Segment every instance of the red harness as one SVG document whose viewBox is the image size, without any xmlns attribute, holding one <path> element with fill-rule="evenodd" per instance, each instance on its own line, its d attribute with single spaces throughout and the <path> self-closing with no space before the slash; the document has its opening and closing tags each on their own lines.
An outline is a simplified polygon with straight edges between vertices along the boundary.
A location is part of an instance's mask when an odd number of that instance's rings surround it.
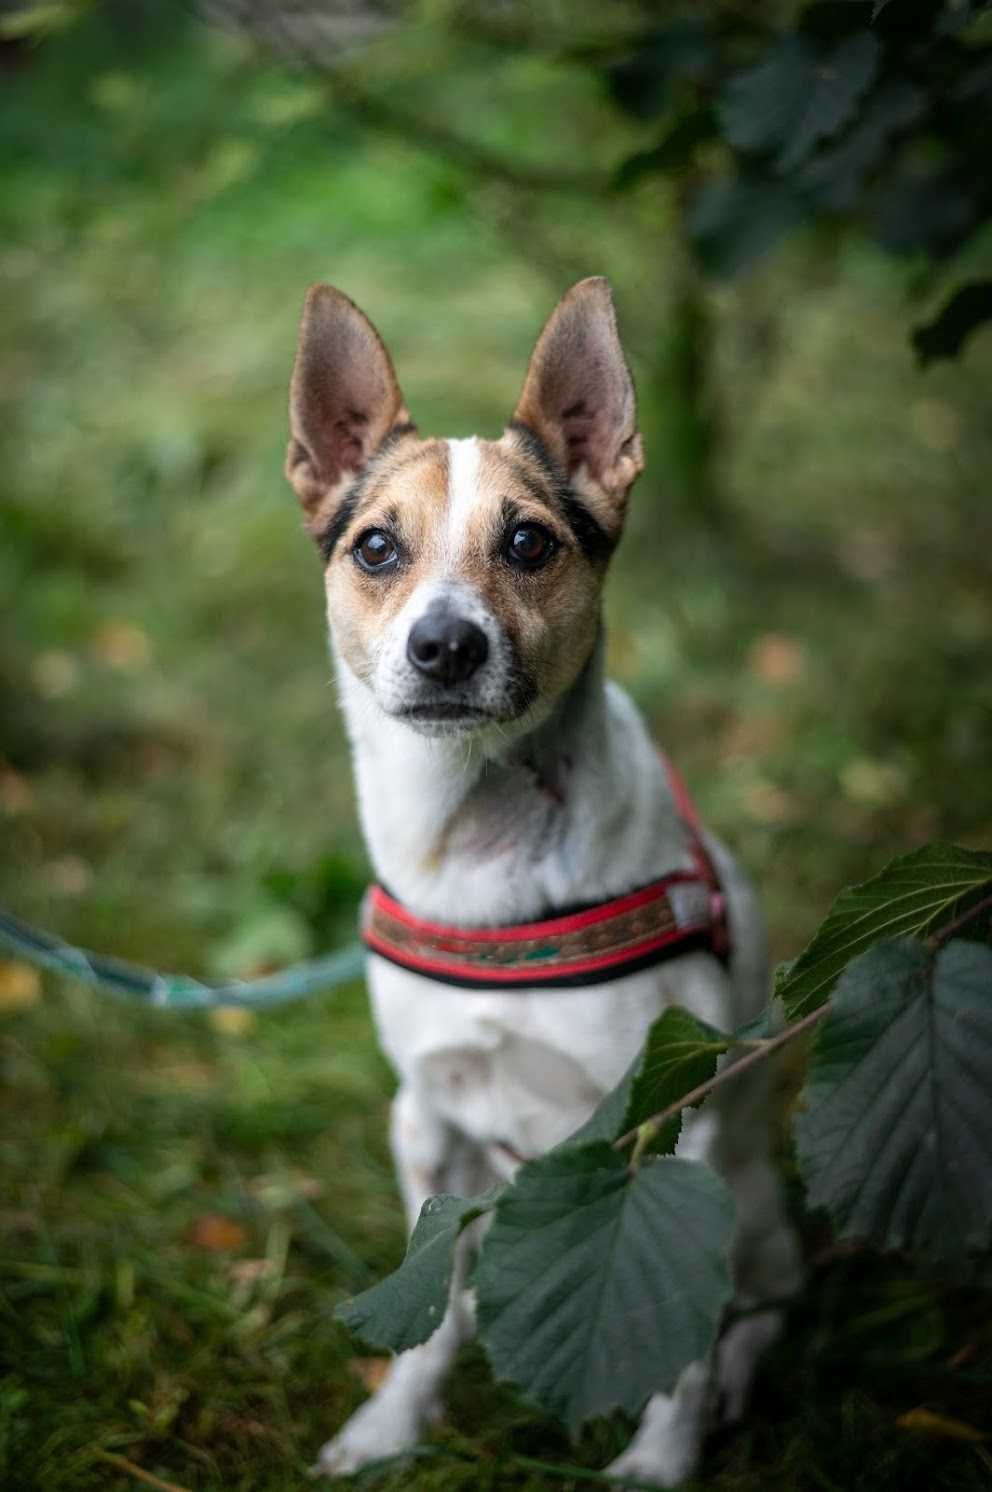
<svg viewBox="0 0 992 1492">
<path fill-rule="evenodd" d="M 572 987 L 604 982 L 700 947 L 724 960 L 730 952 L 725 902 L 715 867 L 703 841 L 698 812 L 674 764 L 662 757 L 687 839 L 694 869 L 675 871 L 621 897 L 580 910 L 534 922 L 489 928 L 460 928 L 434 923 L 414 916 L 379 885 L 372 884 L 363 903 L 361 933 L 367 948 L 393 963 L 434 980 L 470 989 Z"/>
</svg>

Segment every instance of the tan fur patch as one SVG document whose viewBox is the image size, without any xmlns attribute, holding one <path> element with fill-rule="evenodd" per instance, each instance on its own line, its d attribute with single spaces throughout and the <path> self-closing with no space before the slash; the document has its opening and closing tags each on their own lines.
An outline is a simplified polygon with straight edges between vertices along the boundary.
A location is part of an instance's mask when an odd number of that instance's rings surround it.
<svg viewBox="0 0 992 1492">
<path fill-rule="evenodd" d="M 448 464 L 446 442 L 409 436 L 398 443 L 378 464 L 364 488 L 363 495 L 327 566 L 325 578 L 328 617 L 343 656 L 359 677 L 368 680 L 377 643 L 436 560 L 438 539 L 448 496 Z M 409 559 L 392 574 L 380 576 L 364 574 L 351 554 L 356 540 L 369 528 L 382 528 L 395 534 Z"/>
<path fill-rule="evenodd" d="M 510 435 L 496 442 L 478 440 L 475 486 L 469 503 L 457 505 L 462 521 L 453 531 L 448 443 L 440 440 L 422 440 L 412 435 L 398 442 L 376 465 L 363 487 L 361 498 L 331 557 L 326 574 L 327 612 L 343 657 L 358 676 L 369 681 L 379 645 L 418 585 L 431 580 L 458 582 L 472 591 L 508 636 L 522 666 L 544 698 L 557 696 L 574 680 L 591 652 L 599 621 L 598 597 L 601 577 L 581 552 L 548 491 L 546 477 Z M 507 528 L 531 521 L 548 529 L 558 541 L 558 550 L 546 568 L 527 574 L 509 566 L 502 554 Z M 353 557 L 354 542 L 369 528 L 383 528 L 396 538 L 403 558 L 395 571 L 380 576 L 363 573 Z"/>
</svg>

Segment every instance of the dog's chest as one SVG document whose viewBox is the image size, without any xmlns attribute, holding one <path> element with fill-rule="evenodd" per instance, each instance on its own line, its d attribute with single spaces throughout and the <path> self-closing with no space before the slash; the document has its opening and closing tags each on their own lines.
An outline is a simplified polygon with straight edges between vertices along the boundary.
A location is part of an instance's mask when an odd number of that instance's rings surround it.
<svg viewBox="0 0 992 1492">
<path fill-rule="evenodd" d="M 438 1116 L 481 1145 L 503 1145 L 522 1158 L 539 1154 L 577 1128 L 630 1065 L 653 1020 L 668 1003 L 700 1003 L 698 991 L 708 989 L 705 1015 L 713 1017 L 713 961 L 707 955 L 690 955 L 676 962 L 607 984 L 577 989 L 485 993 L 441 985 L 376 958 L 370 959 L 369 982 L 380 1042 L 398 1074 Z"/>
</svg>

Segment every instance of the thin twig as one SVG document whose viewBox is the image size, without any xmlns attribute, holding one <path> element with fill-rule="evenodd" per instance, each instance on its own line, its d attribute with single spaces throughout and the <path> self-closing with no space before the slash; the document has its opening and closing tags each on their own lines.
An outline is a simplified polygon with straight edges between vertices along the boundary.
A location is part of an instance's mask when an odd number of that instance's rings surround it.
<svg viewBox="0 0 992 1492">
<path fill-rule="evenodd" d="M 716 1088 L 739 1075 L 809 1029 L 827 1014 L 831 1004 L 827 1002 L 763 1043 L 737 1061 L 727 1065 L 707 1081 L 701 1083 L 682 1097 L 629 1131 L 613 1142 L 613 1148 L 621 1148 L 633 1141 L 641 1139 L 641 1151 L 653 1134 L 668 1120 L 678 1115 L 683 1109 L 700 1101 Z"/>
<path fill-rule="evenodd" d="M 334 102 L 364 123 L 418 147 L 435 153 L 484 177 L 531 191 L 550 191 L 596 197 L 607 193 L 613 179 L 612 174 L 604 171 L 578 171 L 535 164 L 510 158 L 436 120 L 429 119 L 364 89 L 353 79 L 340 72 L 325 74 Z"/>
<path fill-rule="evenodd" d="M 147 1471 L 123 1456 L 105 1450 L 99 1449 L 95 1452 L 99 1459 L 117 1467 L 132 1477 L 155 1488 L 160 1492 L 189 1492 L 189 1490 L 171 1482 L 166 1481 Z"/>
<path fill-rule="evenodd" d="M 931 950 L 936 950 L 964 925 L 984 911 L 992 908 L 992 894 L 989 894 L 970 908 L 939 929 L 930 936 L 929 943 Z"/>
</svg>

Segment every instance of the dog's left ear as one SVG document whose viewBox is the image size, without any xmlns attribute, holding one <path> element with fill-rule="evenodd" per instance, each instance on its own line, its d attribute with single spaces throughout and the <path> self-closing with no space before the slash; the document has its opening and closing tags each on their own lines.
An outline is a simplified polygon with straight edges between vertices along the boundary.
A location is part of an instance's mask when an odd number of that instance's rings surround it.
<svg viewBox="0 0 992 1492">
<path fill-rule="evenodd" d="M 410 421 L 387 349 L 371 322 L 347 296 L 330 285 L 318 283 L 310 287 L 305 301 L 290 391 L 290 437 L 285 472 L 301 503 L 308 529 L 319 538 L 346 488 L 367 463 L 383 439 L 396 426 Z"/>
<path fill-rule="evenodd" d="M 620 342 L 610 286 L 604 277 L 591 277 L 578 282 L 562 298 L 543 329 L 532 356 L 514 419 L 533 429 L 611 535 L 619 532 L 630 488 L 644 466 L 641 439 L 636 427 L 636 403 L 633 385 Z"/>
</svg>

